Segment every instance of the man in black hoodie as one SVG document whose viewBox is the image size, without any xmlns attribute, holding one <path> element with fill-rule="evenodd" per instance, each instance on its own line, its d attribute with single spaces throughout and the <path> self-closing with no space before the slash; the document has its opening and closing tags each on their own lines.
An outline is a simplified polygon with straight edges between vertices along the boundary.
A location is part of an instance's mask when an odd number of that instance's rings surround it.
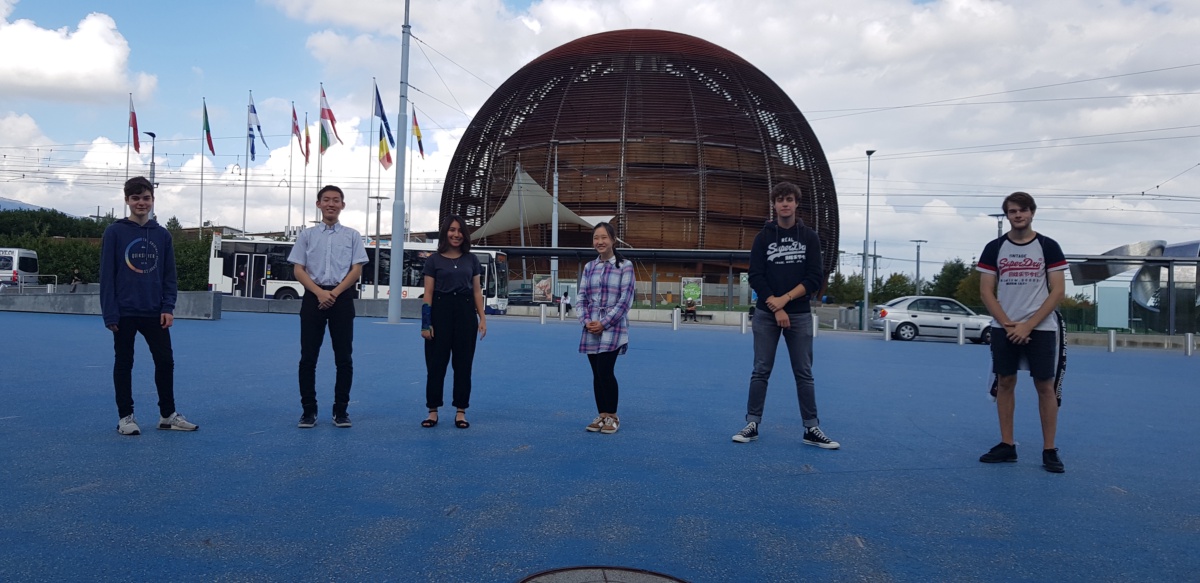
<svg viewBox="0 0 1200 583">
<path fill-rule="evenodd" d="M 140 429 L 134 417 L 134 402 L 132 396 L 132 372 L 136 334 L 140 332 L 148 344 L 155 366 L 155 382 L 159 398 L 160 420 L 157 429 L 191 431 L 199 428 L 176 412 L 173 389 L 173 355 L 169 330 L 173 323 L 173 313 L 177 296 L 177 277 L 172 238 L 168 231 L 150 218 L 154 202 L 153 185 L 145 177 L 134 177 L 124 184 L 124 197 L 131 215 L 108 226 L 103 236 L 100 271 L 100 297 L 104 325 L 113 332 L 115 355 L 113 378 L 119 415 L 118 432 L 123 435 L 140 435 Z"/>
<path fill-rule="evenodd" d="M 770 190 L 776 220 L 767 223 L 754 241 L 750 256 L 749 281 L 758 298 L 752 322 L 754 349 L 754 364 L 750 384 L 745 427 L 731 438 L 734 442 L 746 443 L 757 439 L 763 412 L 769 378 L 773 368 L 780 335 L 784 337 L 795 377 L 798 399 L 804 427 L 803 443 L 826 449 L 838 449 L 840 445 L 826 436 L 819 427 L 812 368 L 812 323 L 810 297 L 820 292 L 824 278 L 818 234 L 797 218 L 797 204 L 802 192 L 796 185 L 783 181 Z"/>
</svg>

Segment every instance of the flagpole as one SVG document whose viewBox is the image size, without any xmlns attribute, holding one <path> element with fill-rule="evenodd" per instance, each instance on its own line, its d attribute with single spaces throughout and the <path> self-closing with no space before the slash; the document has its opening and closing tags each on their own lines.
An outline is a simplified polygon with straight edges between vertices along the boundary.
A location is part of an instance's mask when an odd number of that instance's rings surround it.
<svg viewBox="0 0 1200 583">
<path fill-rule="evenodd" d="M 203 230 L 204 226 L 203 217 L 204 174 L 205 158 L 203 154 L 206 142 L 205 127 L 202 127 L 200 159 L 200 210 L 199 239 L 203 240 Z M 206 102 L 202 96 L 202 115 L 206 118 L 202 120 L 207 123 L 206 114 Z"/>
<path fill-rule="evenodd" d="M 131 141 L 130 137 L 132 128 L 131 120 L 132 122 L 133 111 L 132 92 L 129 95 L 129 113 L 127 116 L 127 148 L 126 171 L 126 180 L 129 180 L 130 149 Z"/>
<path fill-rule="evenodd" d="M 412 208 L 411 198 L 412 196 L 412 165 L 415 157 L 408 157 L 409 164 L 408 173 L 408 183 L 406 192 L 408 199 L 408 208 Z M 406 215 L 404 227 L 404 240 L 408 242 L 411 229 L 411 217 Z M 409 143 L 410 147 L 414 138 L 410 129 L 410 138 Z M 413 107 L 415 115 L 415 103 Z"/>
<path fill-rule="evenodd" d="M 393 199 L 392 234 L 391 258 L 401 257 L 401 261 L 390 261 L 390 282 L 402 282 L 404 249 L 404 239 L 395 237 L 395 233 L 403 233 L 406 211 L 404 199 L 405 159 L 398 160 L 395 182 L 396 194 Z M 404 23 L 402 29 L 402 57 L 398 119 L 401 124 L 408 124 L 408 90 L 409 54 L 411 27 L 409 22 L 410 0 L 404 0 Z M 390 293 L 388 304 L 388 322 L 394 324 L 401 323 L 401 293 Z M 398 148 L 397 156 L 403 158 L 407 156 L 407 152 Z"/>
<path fill-rule="evenodd" d="M 302 201 L 307 190 L 307 172 L 308 160 L 311 148 L 310 143 L 305 143 L 305 162 L 302 183 Z M 307 227 L 307 214 L 308 210 L 304 203 L 302 202 L 302 226 Z M 308 136 L 308 126 L 309 122 L 308 118 L 308 114 L 306 111 L 305 124 L 305 135 Z"/>
<path fill-rule="evenodd" d="M 250 167 L 250 155 L 251 143 L 253 136 L 249 129 L 252 127 L 250 115 L 252 100 L 252 91 L 249 91 L 249 97 L 247 109 L 247 126 L 246 159 L 247 163 L 243 170 L 243 179 L 244 187 L 243 206 L 242 235 L 246 235 L 246 222 L 248 194 L 248 178 Z"/>
<path fill-rule="evenodd" d="M 365 228 L 363 232 L 369 239 L 370 227 L 370 181 L 372 169 L 375 162 L 375 153 L 371 147 L 368 147 L 368 169 L 366 187 L 367 195 L 366 200 L 366 215 Z M 373 90 L 370 95 L 371 103 L 370 107 L 371 111 L 369 115 L 369 131 L 367 134 L 366 144 L 371 145 L 374 134 L 374 111 L 375 105 L 374 96 L 374 92 L 377 91 L 376 78 L 372 76 Z M 378 255 L 378 246 L 376 252 Z"/>
<path fill-rule="evenodd" d="M 319 149 L 317 175 L 317 189 L 321 188 L 321 183 L 323 163 L 323 155 L 325 150 L 325 146 L 321 138 L 324 134 L 319 132 Z M 324 103 L 321 103 L 322 111 L 320 118 L 319 116 L 321 131 L 324 132 Z M 323 96 L 323 83 L 320 83 L 320 91 Z M 322 217 L 318 215 L 316 218 L 321 219 Z"/>
<path fill-rule="evenodd" d="M 285 231 L 290 230 L 292 219 L 292 192 L 293 170 L 293 160 L 294 146 L 289 137 L 289 165 L 288 188 L 288 216 Z M 295 122 L 295 118 L 294 101 L 292 102 L 293 122 Z M 285 238 L 289 235 L 285 232 Z M 299 137 L 297 134 L 297 140 Z"/>
</svg>

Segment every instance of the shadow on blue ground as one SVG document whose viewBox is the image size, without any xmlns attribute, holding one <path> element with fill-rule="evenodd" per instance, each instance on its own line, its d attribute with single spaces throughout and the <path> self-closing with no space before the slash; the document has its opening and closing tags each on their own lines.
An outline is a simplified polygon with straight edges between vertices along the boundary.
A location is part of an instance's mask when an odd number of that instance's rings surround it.
<svg viewBox="0 0 1200 583">
<path fill-rule="evenodd" d="M 1200 468 L 1196 361 L 1174 352 L 1071 348 L 1059 435 L 1067 474 L 1051 475 L 1040 469 L 1040 431 L 1032 385 L 1023 377 L 1018 387 L 1017 434 L 1021 462 L 992 466 L 975 460 L 998 440 L 993 406 L 986 398 L 987 347 L 934 342 L 886 343 L 875 336 L 822 332 L 816 343 L 816 380 L 823 429 L 844 447 L 835 452 L 802 446 L 798 407 L 784 355 L 778 359 L 759 442 L 743 445 L 729 441 L 742 424 L 751 359 L 750 339 L 733 327 L 634 325 L 629 353 L 618 361 L 622 427 L 615 436 L 584 432 L 595 411 L 587 360 L 577 353 L 578 329 L 574 324 L 495 316 L 476 356 L 470 430 L 454 429 L 448 408 L 439 427 L 423 430 L 425 367 L 417 325 L 358 319 L 350 430 L 334 428 L 329 420 L 334 365 L 327 342 L 318 371 L 321 423 L 312 430 L 297 430 L 298 319 L 294 316 L 229 313 L 217 322 L 178 321 L 174 331 L 177 407 L 202 429 L 194 434 L 153 430 L 157 414 L 150 356 L 139 339 L 134 389 L 143 436 L 120 437 L 111 385 L 112 339 L 96 317 L 2 313 L 6 362 L 0 375 L 0 492 L 0 580 L 273 580 L 512 581 L 554 567 L 606 564 L 650 569 L 694 581 L 905 581 L 1188 580 L 1200 569 Z"/>
</svg>

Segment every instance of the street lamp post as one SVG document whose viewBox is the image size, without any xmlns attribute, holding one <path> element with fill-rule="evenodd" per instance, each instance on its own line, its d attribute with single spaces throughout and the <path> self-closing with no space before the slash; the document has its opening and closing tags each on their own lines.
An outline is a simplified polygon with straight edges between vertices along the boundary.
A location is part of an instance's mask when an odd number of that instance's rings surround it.
<svg viewBox="0 0 1200 583">
<path fill-rule="evenodd" d="M 1006 215 L 1003 213 L 994 213 L 987 215 L 991 217 L 996 218 L 997 222 L 997 240 L 1003 235 L 1002 228 L 1002 220 Z"/>
<path fill-rule="evenodd" d="M 381 252 L 380 243 L 380 231 L 381 205 L 383 200 L 386 200 L 390 197 L 382 196 L 370 196 L 367 198 L 376 200 L 377 211 L 376 222 L 375 249 L 374 271 L 373 282 L 373 299 L 378 299 L 379 275 L 379 269 Z"/>
<path fill-rule="evenodd" d="M 150 175 L 149 179 L 153 189 L 157 190 L 155 167 L 155 144 L 156 134 L 153 132 L 142 132 L 146 135 L 150 136 L 152 141 L 150 168 Z M 153 217 L 157 220 L 156 213 L 154 213 Z"/>
<path fill-rule="evenodd" d="M 871 157 L 877 150 L 866 150 L 867 162 L 868 161 L 866 195 L 866 225 L 863 249 L 862 275 L 863 283 L 863 304 L 860 313 L 860 330 L 866 330 L 867 326 L 867 311 L 869 308 L 869 287 L 868 274 L 869 242 L 870 192 L 871 164 Z"/>
<path fill-rule="evenodd" d="M 920 269 L 921 265 L 920 256 L 921 243 L 927 243 L 927 240 L 910 240 L 910 242 L 916 243 L 916 272 L 915 291 L 915 295 L 920 295 L 921 291 L 921 286 Z"/>
<path fill-rule="evenodd" d="M 559 225 L 559 213 L 558 209 L 559 201 L 558 145 L 560 141 L 556 140 L 549 140 L 553 150 L 553 194 L 551 246 L 557 250 L 558 245 Z M 551 257 L 551 292 L 553 296 L 557 297 L 558 274 L 558 256 Z"/>
</svg>

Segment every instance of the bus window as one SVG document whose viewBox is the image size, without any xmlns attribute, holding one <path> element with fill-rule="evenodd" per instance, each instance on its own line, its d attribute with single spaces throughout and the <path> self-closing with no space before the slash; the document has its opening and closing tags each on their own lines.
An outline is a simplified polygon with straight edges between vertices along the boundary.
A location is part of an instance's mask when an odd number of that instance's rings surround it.
<svg viewBox="0 0 1200 583">
<path fill-rule="evenodd" d="M 491 256 L 485 253 L 475 253 L 476 258 L 478 259 L 482 267 L 481 285 L 482 293 L 485 297 L 492 297 L 496 295 L 496 288 L 495 265 L 493 264 Z"/>
</svg>

